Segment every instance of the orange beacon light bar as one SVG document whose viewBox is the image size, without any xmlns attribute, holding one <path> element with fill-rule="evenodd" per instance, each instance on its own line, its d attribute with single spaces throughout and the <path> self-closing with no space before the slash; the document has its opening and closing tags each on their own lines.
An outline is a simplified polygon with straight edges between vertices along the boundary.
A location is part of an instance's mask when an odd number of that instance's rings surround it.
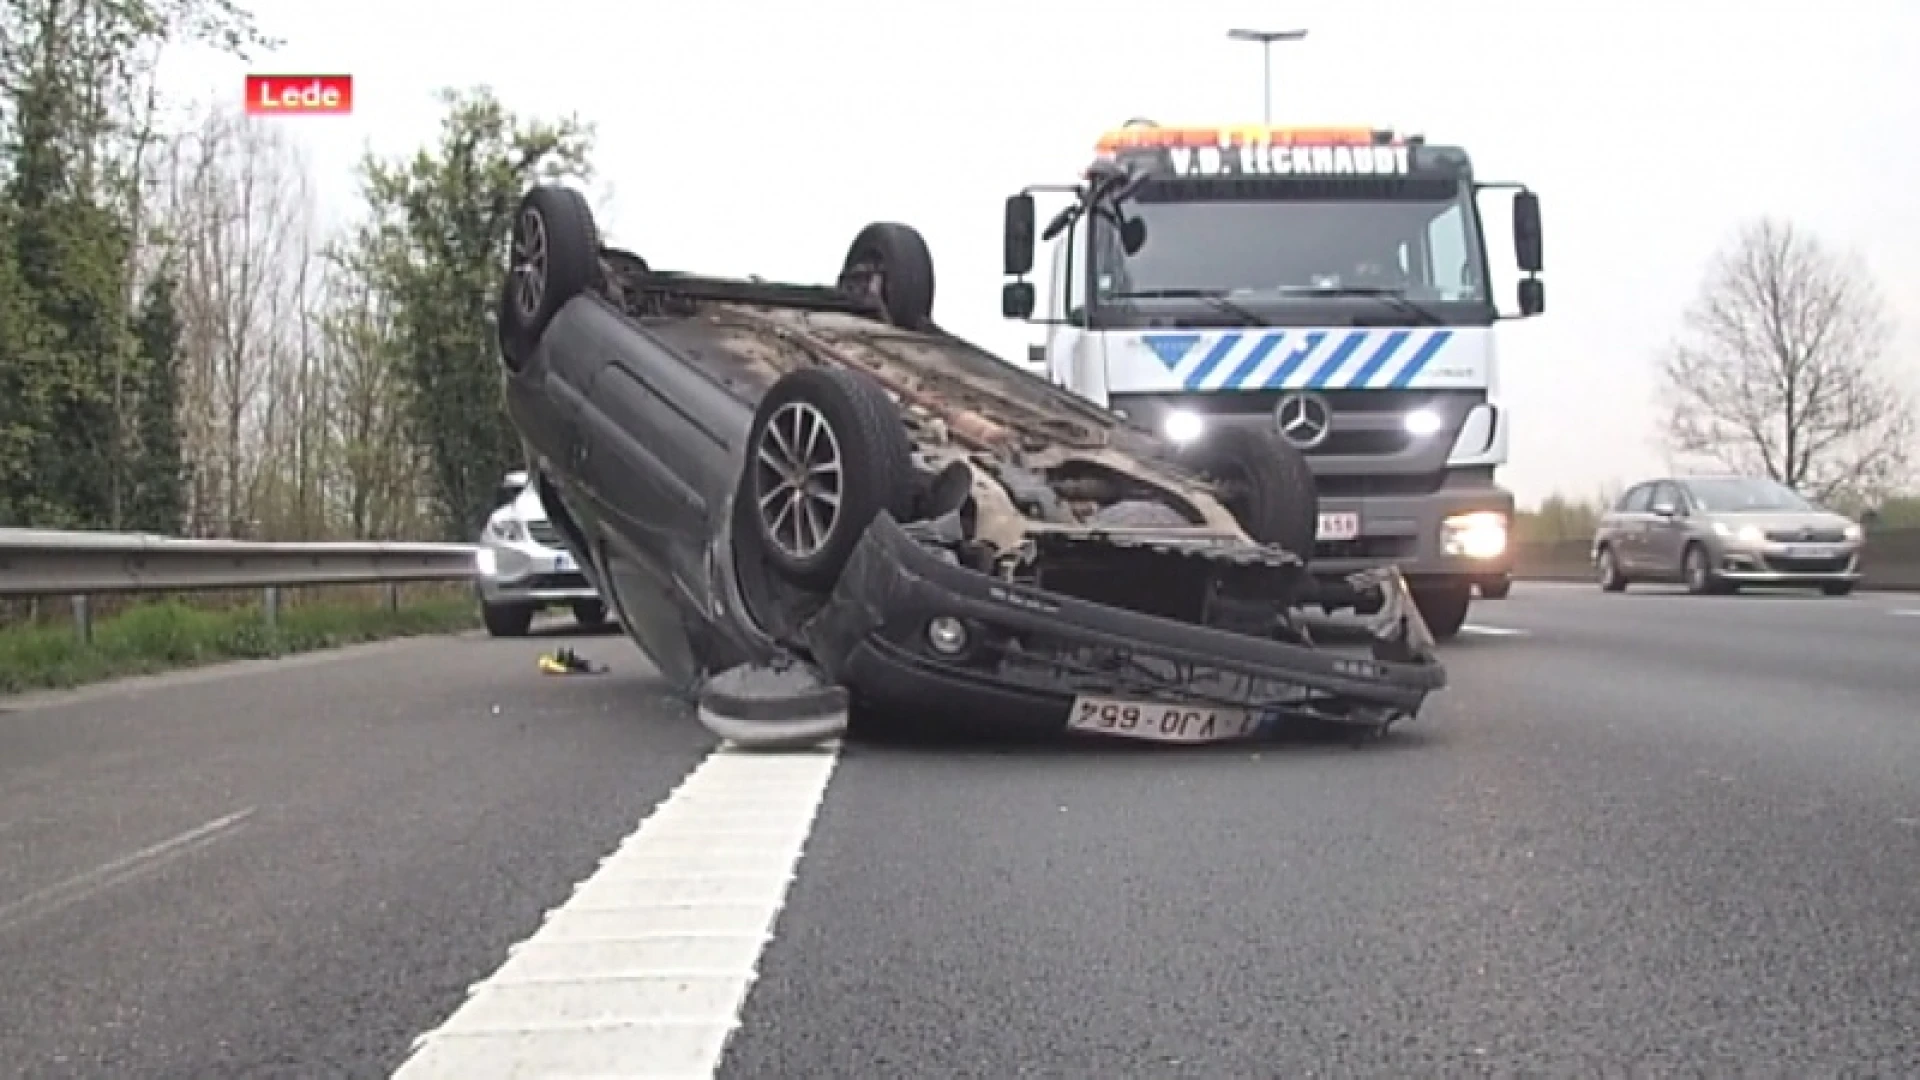
<svg viewBox="0 0 1920 1080">
<path fill-rule="evenodd" d="M 1369 146 L 1392 145 L 1398 142 L 1392 132 L 1363 126 L 1308 128 L 1278 128 L 1256 125 L 1189 127 L 1162 127 L 1140 124 L 1107 131 L 1097 141 L 1096 150 L 1101 153 L 1136 150 L 1193 149 L 1208 147 L 1259 145 L 1286 146 Z"/>
</svg>

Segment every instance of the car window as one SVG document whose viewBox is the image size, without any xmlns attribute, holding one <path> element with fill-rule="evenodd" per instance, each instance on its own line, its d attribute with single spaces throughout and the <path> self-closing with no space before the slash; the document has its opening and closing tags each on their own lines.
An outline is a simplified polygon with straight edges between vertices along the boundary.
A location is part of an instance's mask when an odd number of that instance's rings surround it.
<svg viewBox="0 0 1920 1080">
<path fill-rule="evenodd" d="M 1653 484 L 1641 484 L 1635 486 L 1623 495 L 1616 509 L 1622 512 L 1635 513 L 1646 512 L 1650 506 Z"/>
<path fill-rule="evenodd" d="M 1660 482 L 1654 489 L 1648 506 L 1668 505 L 1676 508 L 1680 508 L 1682 501 L 1677 487 L 1670 482 Z"/>
</svg>

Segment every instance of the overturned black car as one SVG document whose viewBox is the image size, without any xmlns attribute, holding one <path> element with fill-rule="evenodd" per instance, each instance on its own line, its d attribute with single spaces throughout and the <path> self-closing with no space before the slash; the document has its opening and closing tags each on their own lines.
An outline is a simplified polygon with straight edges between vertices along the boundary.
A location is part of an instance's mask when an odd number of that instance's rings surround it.
<svg viewBox="0 0 1920 1080">
<path fill-rule="evenodd" d="M 1317 512 L 1312 476 L 1301 454 L 1278 436 L 1235 430 L 1186 452 L 934 326 L 932 261 L 917 231 L 878 223 L 859 232 L 832 287 L 721 279 L 653 269 L 638 255 L 604 245 L 585 199 L 569 187 L 536 186 L 522 200 L 497 318 L 509 409 L 551 520 L 631 636 L 666 678 L 700 701 L 705 722 L 736 742 L 809 742 L 839 734 L 847 716 L 984 728 L 1024 727 L 1196 743 L 1238 737 L 1287 720 L 1329 721 L 1380 734 L 1445 683 L 1426 628 L 1392 567 L 1360 575 L 1384 595 L 1359 648 L 1322 647 L 1302 606 Z"/>
</svg>

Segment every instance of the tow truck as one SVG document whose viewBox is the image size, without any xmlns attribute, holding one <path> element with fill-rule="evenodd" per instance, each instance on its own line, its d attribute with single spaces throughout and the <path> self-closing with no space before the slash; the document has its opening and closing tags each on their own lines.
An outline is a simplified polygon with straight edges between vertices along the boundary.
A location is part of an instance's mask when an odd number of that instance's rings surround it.
<svg viewBox="0 0 1920 1080">
<path fill-rule="evenodd" d="M 1507 535 L 1515 502 L 1494 476 L 1508 453 L 1509 419 L 1499 402 L 1493 326 L 1502 319 L 1535 317 L 1544 311 L 1539 197 L 1523 184 L 1478 182 L 1466 150 L 1375 127 L 1287 128 L 1265 126 L 1168 127 L 1137 119 L 1102 135 L 1081 183 L 1030 186 L 1006 202 L 1004 316 L 1045 325 L 1044 364 L 1049 380 L 1191 447 L 1232 426 L 1270 425 L 1308 457 L 1319 502 L 1311 561 L 1323 609 L 1369 612 L 1367 594 L 1350 587 L 1352 575 L 1386 564 L 1397 564 L 1435 638 L 1452 638 L 1463 627 L 1476 587 L 1487 599 L 1504 595 L 1512 564 Z M 1495 300 L 1482 225 L 1481 198 L 1493 190 L 1510 190 L 1514 255 L 1519 269 L 1516 312 L 1503 314 Z M 1066 193 L 1072 199 L 1036 238 L 1052 244 L 1047 309 L 1036 316 L 1034 207 L 1036 192 Z"/>
</svg>

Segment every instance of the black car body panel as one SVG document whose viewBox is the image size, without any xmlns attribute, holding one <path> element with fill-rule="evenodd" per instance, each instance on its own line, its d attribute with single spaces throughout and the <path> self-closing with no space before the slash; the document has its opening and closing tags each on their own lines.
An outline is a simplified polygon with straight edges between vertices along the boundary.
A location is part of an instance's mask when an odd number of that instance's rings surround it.
<svg viewBox="0 0 1920 1080">
<path fill-rule="evenodd" d="M 1158 438 L 930 324 L 911 330 L 890 324 L 871 298 L 845 288 L 772 284 L 655 272 L 630 253 L 602 247 L 596 286 L 563 302 L 507 367 L 506 402 L 551 519 L 631 635 L 667 679 L 689 693 L 724 669 L 799 656 L 872 705 L 1062 728 L 1075 694 L 1124 694 L 1158 702 L 1196 702 L 1377 726 L 1411 715 L 1446 680 L 1404 583 L 1391 570 L 1372 577 L 1387 597 L 1373 623 L 1372 651 L 1320 648 L 1284 616 L 1310 580 L 1301 558 L 1248 538 L 1206 481 L 1178 466 Z M 835 586 L 810 592 L 780 579 L 744 533 L 739 504 L 758 406 L 780 378 L 806 366 L 846 367 L 874 379 L 900 404 L 921 475 L 971 477 L 967 509 L 906 521 L 882 513 L 867 526 Z M 1105 523 L 1083 510 L 1114 499 L 1153 500 L 1185 519 L 1178 529 Z M 926 647 L 926 623 L 939 615 L 962 621 L 974 636 L 959 656 Z"/>
</svg>

